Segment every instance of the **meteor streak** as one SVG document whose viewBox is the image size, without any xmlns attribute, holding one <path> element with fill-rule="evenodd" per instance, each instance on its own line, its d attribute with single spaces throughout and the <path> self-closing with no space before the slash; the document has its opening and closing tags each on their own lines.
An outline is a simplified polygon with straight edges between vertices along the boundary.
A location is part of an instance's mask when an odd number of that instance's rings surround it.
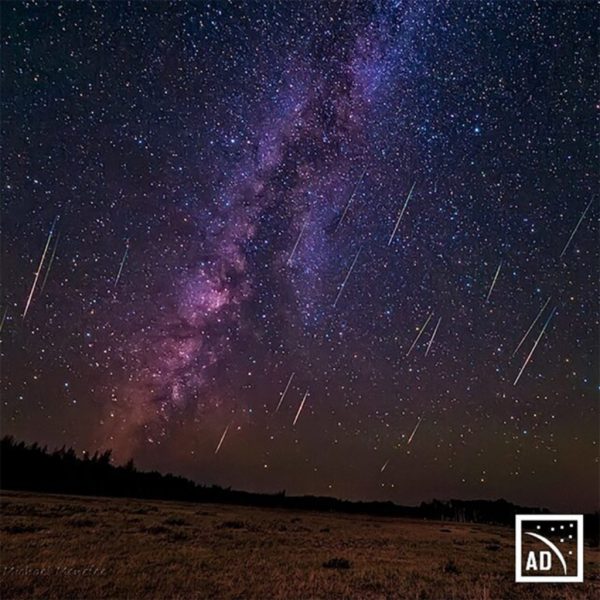
<svg viewBox="0 0 600 600">
<path fill-rule="evenodd" d="M 417 422 L 408 440 L 407 445 L 407 446 L 410 445 L 417 431 L 422 420 L 422 417 L 419 417 Z"/>
<path fill-rule="evenodd" d="M 350 276 L 353 270 L 358 258 L 361 251 L 360 247 L 351 265 L 341 286 L 339 290 L 333 305 L 335 307 L 341 295 Z"/>
<path fill-rule="evenodd" d="M 429 341 L 426 349 L 425 356 L 427 356 L 429 352 L 439 327 L 441 320 L 441 316 L 438 320 L 432 335 Z"/>
<path fill-rule="evenodd" d="M 225 429 L 216 448 L 215 452 L 215 456 L 218 453 L 222 445 L 227 433 L 230 426 L 230 424 L 228 424 Z"/>
<path fill-rule="evenodd" d="M 8 310 L 8 305 L 5 309 L 4 313 L 0 322 L 0 333 L 3 329 L 3 327 L 7 316 Z"/>
<path fill-rule="evenodd" d="M 292 372 L 285 388 L 281 394 L 281 396 L 275 412 L 278 412 L 285 397 L 291 384 L 293 378 L 295 374 L 296 373 Z"/>
<path fill-rule="evenodd" d="M 406 355 L 406 357 L 408 357 L 418 342 L 433 315 L 433 311 L 427 318 L 424 324 L 423 324 L 414 340 Z"/>
<path fill-rule="evenodd" d="M 550 296 L 546 301 L 541 309 L 537 315 L 524 335 L 514 351 L 512 355 L 514 357 L 517 352 L 533 328 L 545 309 L 549 302 L 551 298 Z"/>
<path fill-rule="evenodd" d="M 342 215 L 334 231 L 335 232 L 342 224 L 344 220 L 348 210 L 361 183 L 367 170 L 365 167 L 357 183 L 354 188 L 352 193 L 346 205 Z"/>
<path fill-rule="evenodd" d="M 545 332 L 547 327 L 555 312 L 557 307 L 554 307 L 544 325 L 533 346 L 515 380 L 512 386 L 516 386 L 521 376 L 529 362 L 536 348 Z"/>
<path fill-rule="evenodd" d="M 412 195 L 414 188 L 416 184 L 416 180 L 412 186 L 406 199 L 402 209 L 397 220 L 393 231 L 390 237 L 388 243 L 388 247 L 392 242 L 399 226 L 401 220 L 407 207 L 409 201 Z"/>
<path fill-rule="evenodd" d="M 381 468 L 380 471 L 382 473 L 383 473 L 389 463 L 391 459 L 388 459 Z"/>
<path fill-rule="evenodd" d="M 120 279 L 126 259 L 127 259 L 129 248 L 129 240 L 127 240 L 125 250 L 121 261 L 120 266 L 113 285 L 114 289 L 116 287 Z"/>
<path fill-rule="evenodd" d="M 581 224 L 587 213 L 592 203 L 593 199 L 591 199 L 582 214 L 578 222 L 573 230 L 571 234 L 560 255 L 560 258 L 562 258 L 571 242 Z"/>
<path fill-rule="evenodd" d="M 50 243 L 58 217 L 56 217 L 53 222 L 49 232 L 45 246 L 37 269 L 35 273 L 33 282 L 25 307 L 22 317 L 24 319 L 29 309 L 37 284 Z"/>
<path fill-rule="evenodd" d="M 306 220 L 300 232 L 289 257 L 287 263 L 290 266 L 295 253 L 298 246 L 307 224 Z"/>
<path fill-rule="evenodd" d="M 44 291 L 45 287 L 50 271 L 52 267 L 60 237 L 60 234 L 57 234 L 53 248 L 46 271 L 42 284 L 40 288 L 40 295 Z"/>
<path fill-rule="evenodd" d="M 488 302 L 496 283 L 498 277 L 502 266 L 502 259 L 499 264 L 494 277 L 486 298 L 486 302 Z"/>
<path fill-rule="evenodd" d="M 305 393 L 293 422 L 293 426 L 295 426 L 304 406 L 306 400 L 309 394 L 309 393 L 308 389 Z"/>
</svg>

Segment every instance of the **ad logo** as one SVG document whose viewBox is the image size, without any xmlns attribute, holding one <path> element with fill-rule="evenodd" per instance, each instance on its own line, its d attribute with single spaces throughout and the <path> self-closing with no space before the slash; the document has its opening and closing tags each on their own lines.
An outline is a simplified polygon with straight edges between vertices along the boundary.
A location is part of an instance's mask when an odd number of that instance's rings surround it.
<svg viewBox="0 0 600 600">
<path fill-rule="evenodd" d="M 515 528 L 515 582 L 583 582 L 583 515 L 562 514 L 564 515 L 516 515 Z"/>
</svg>

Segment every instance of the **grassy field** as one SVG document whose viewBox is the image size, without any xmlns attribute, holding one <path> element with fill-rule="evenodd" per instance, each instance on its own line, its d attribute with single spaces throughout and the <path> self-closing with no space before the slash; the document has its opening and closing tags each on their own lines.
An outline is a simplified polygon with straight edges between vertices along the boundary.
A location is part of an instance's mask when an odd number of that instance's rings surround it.
<svg viewBox="0 0 600 600">
<path fill-rule="evenodd" d="M 88 599 L 105 598 L 216 598 L 294 599 L 299 598 L 504 599 L 519 598 L 535 599 L 600 597 L 599 550 L 586 548 L 586 584 L 514 584 L 513 579 L 513 530 L 490 526 L 235 507 L 168 502 L 41 495 L 2 492 L 0 594 L 2 598 Z"/>
</svg>

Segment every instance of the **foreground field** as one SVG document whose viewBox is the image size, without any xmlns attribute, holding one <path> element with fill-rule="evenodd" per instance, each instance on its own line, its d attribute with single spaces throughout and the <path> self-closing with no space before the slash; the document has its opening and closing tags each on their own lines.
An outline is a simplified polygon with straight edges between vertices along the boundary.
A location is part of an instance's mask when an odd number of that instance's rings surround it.
<svg viewBox="0 0 600 600">
<path fill-rule="evenodd" d="M 115 499 L 51 496 L 2 492 L 0 596 L 4 598 L 94 599 L 99 598 L 245 598 L 265 599 L 326 598 L 478 599 L 545 598 L 600 598 L 599 551 L 586 548 L 586 584 L 513 584 L 513 538 L 511 529 L 479 525 L 416 521 L 335 514 L 303 513 L 253 508 Z"/>
</svg>

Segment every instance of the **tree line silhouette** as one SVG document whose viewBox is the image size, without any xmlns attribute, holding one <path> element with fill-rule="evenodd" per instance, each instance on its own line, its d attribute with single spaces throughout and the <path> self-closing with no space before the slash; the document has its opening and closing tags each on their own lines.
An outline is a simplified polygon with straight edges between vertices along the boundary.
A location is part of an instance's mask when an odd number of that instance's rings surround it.
<svg viewBox="0 0 600 600">
<path fill-rule="evenodd" d="M 322 496 L 287 496 L 285 491 L 271 494 L 247 492 L 213 485 L 202 485 L 180 476 L 137 470 L 132 460 L 120 467 L 111 463 L 111 450 L 91 455 L 85 452 L 80 458 L 73 448 L 63 447 L 52 452 L 36 443 L 17 442 L 12 436 L 4 436 L 0 443 L 0 489 L 65 494 L 137 498 L 144 499 L 218 503 L 304 510 L 330 511 L 460 522 L 472 522 L 514 526 L 514 514 L 548 513 L 547 510 L 519 506 L 503 500 L 456 500 L 423 502 L 418 506 L 402 506 L 389 501 L 351 501 Z M 599 512 L 585 516 L 586 535 L 594 545 L 598 545 Z"/>
</svg>

